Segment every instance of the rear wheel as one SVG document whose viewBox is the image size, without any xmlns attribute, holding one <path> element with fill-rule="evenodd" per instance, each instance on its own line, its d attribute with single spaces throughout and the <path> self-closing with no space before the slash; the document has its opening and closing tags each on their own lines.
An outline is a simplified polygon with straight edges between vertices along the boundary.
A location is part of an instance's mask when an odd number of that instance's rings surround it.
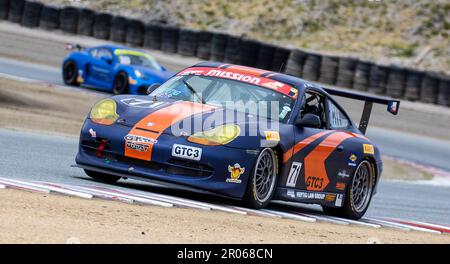
<svg viewBox="0 0 450 264">
<path fill-rule="evenodd" d="M 85 173 L 90 177 L 103 182 L 108 183 L 114 183 L 118 181 L 121 177 L 119 177 L 111 175 L 98 172 L 85 169 Z"/>
<path fill-rule="evenodd" d="M 278 163 L 276 154 L 273 150 L 269 148 L 264 148 L 259 154 L 256 161 L 255 166 L 252 171 L 248 182 L 246 192 L 243 200 L 245 204 L 249 207 L 258 209 L 263 208 L 269 203 L 274 193 L 276 185 L 278 174 Z"/>
<path fill-rule="evenodd" d="M 364 215 L 368 208 L 372 197 L 375 180 L 375 175 L 374 170 L 372 165 L 369 161 L 365 160 L 358 165 L 353 176 L 351 184 L 347 189 L 346 193 L 346 197 L 343 206 L 339 208 L 334 208 L 322 206 L 323 210 L 325 214 L 330 215 L 352 219 L 358 220 Z"/>
<path fill-rule="evenodd" d="M 113 87 L 113 93 L 117 95 L 120 94 L 128 93 L 129 84 L 128 79 L 128 75 L 124 72 L 119 72 L 116 76 L 114 80 Z"/>
<path fill-rule="evenodd" d="M 76 62 L 72 60 L 68 60 L 70 61 L 65 62 L 63 66 L 63 80 L 66 85 L 72 85 L 77 86 L 80 84 L 77 82 L 78 72 L 78 68 Z"/>
</svg>

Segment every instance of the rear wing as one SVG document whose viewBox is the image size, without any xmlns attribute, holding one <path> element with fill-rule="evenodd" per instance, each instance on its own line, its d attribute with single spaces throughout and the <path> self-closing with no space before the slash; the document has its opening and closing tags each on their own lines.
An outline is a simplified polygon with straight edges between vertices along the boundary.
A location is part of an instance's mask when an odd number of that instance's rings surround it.
<svg viewBox="0 0 450 264">
<path fill-rule="evenodd" d="M 359 130 L 365 135 L 369 121 L 373 104 L 374 103 L 387 105 L 387 111 L 393 115 L 397 115 L 399 110 L 400 102 L 401 101 L 385 97 L 375 96 L 365 94 L 352 91 L 348 91 L 339 89 L 329 88 L 323 88 L 326 92 L 332 95 L 349 98 L 362 101 L 365 101 L 365 103 L 363 111 L 359 125 Z"/>
<path fill-rule="evenodd" d="M 65 45 L 65 49 L 71 51 L 76 49 L 76 50 L 80 51 L 85 49 L 86 48 L 80 45 L 81 44 L 71 43 L 66 43 Z"/>
</svg>

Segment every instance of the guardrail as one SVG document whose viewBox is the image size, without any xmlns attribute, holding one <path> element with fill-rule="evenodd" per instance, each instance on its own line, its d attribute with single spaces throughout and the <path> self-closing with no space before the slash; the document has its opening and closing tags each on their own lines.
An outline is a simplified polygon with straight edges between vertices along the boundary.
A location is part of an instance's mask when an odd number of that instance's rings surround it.
<svg viewBox="0 0 450 264">
<path fill-rule="evenodd" d="M 19 0 L 0 0 L 0 19 L 18 23 L 25 27 L 34 28 L 38 27 L 47 30 L 60 30 L 67 33 L 83 35 L 127 44 L 131 46 L 154 49 L 169 53 L 177 53 L 184 56 L 193 56 L 206 60 L 221 61 L 255 67 L 282 72 L 309 80 L 337 86 L 415 101 L 450 106 L 450 76 L 441 73 L 422 71 L 396 65 L 382 65 L 349 57 L 327 55 L 299 49 L 290 49 L 246 38 L 221 33 L 180 28 L 159 24 L 146 24 L 138 20 L 113 15 L 83 8 L 47 6 L 35 1 Z"/>
</svg>

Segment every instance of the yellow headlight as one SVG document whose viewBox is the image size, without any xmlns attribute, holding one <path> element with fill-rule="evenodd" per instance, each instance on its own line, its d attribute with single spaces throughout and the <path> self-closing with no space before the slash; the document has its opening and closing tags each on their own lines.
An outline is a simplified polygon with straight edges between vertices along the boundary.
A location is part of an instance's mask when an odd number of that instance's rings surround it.
<svg viewBox="0 0 450 264">
<path fill-rule="evenodd" d="M 208 145 L 212 146 L 223 145 L 227 144 L 235 139 L 240 133 L 240 128 L 238 125 L 230 124 L 219 126 L 209 130 L 205 131 L 198 132 L 188 137 L 188 141 L 204 145 Z"/>
<path fill-rule="evenodd" d="M 117 106 L 115 101 L 111 99 L 105 99 L 95 104 L 90 113 L 90 119 L 94 122 L 100 124 L 106 125 L 110 125 L 114 123 L 119 117 L 119 116 L 116 112 L 116 108 Z"/>
</svg>

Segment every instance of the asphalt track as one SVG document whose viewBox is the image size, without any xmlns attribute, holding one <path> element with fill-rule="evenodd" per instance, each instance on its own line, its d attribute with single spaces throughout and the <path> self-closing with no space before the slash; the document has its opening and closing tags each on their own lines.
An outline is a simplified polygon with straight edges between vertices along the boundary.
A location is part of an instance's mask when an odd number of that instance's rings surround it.
<svg viewBox="0 0 450 264">
<path fill-rule="evenodd" d="M 94 181 L 87 177 L 81 169 L 72 167 L 77 150 L 78 139 L 74 137 L 64 137 L 53 135 L 44 135 L 0 129 L 0 144 L 1 148 L 0 157 L 0 177 L 36 181 L 46 181 L 55 183 L 85 185 L 107 185 Z M 450 187 L 444 187 L 388 181 L 382 181 L 378 193 L 374 198 L 366 216 L 406 219 L 443 224 L 450 224 Z M 157 188 L 156 192 L 169 194 L 202 201 L 212 201 L 229 202 L 220 198 L 171 190 L 161 189 L 144 182 L 129 180 L 121 180 L 115 188 L 126 190 L 143 190 L 153 191 Z M 320 210 L 318 206 L 301 206 L 303 211 Z"/>
<path fill-rule="evenodd" d="M 450 142 L 445 140 L 436 139 L 410 133 L 396 131 L 378 127 L 369 126 L 367 134 L 370 139 L 380 147 L 382 154 L 403 159 L 421 163 L 450 171 Z M 59 85 L 64 85 L 61 78 L 61 73 L 59 68 L 4 58 L 0 58 L 0 73 L 23 78 L 33 79 L 48 83 Z M 171 66 L 171 70 L 177 70 L 176 66 Z"/>
</svg>

